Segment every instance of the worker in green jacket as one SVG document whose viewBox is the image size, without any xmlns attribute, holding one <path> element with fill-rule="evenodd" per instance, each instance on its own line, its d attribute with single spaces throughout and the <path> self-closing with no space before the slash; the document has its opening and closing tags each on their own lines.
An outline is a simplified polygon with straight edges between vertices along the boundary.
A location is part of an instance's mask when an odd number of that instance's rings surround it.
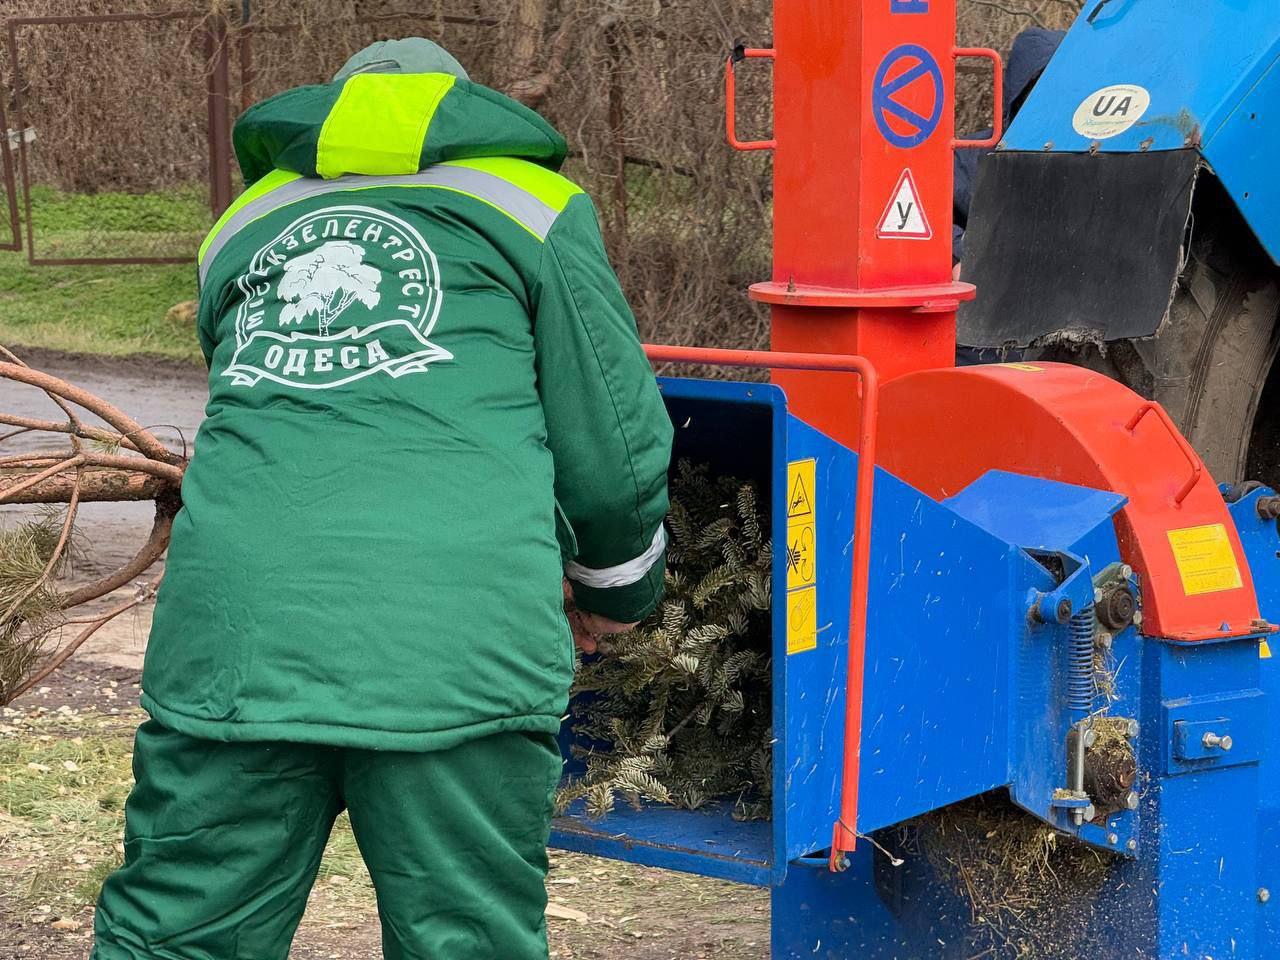
<svg viewBox="0 0 1280 960">
<path fill-rule="evenodd" d="M 566 142 L 534 112 L 475 82 L 437 45 L 415 39 L 380 43 L 355 56 L 331 83 L 291 90 L 251 107 L 236 124 L 234 142 L 247 187 L 200 247 L 199 339 L 210 370 L 210 400 L 184 488 L 146 657 L 142 701 L 151 718 L 136 735 L 135 788 L 126 807 L 125 864 L 105 882 L 96 917 L 96 960 L 285 960 L 335 817 L 345 808 L 377 891 L 385 957 L 423 960 L 529 960 L 546 957 L 544 883 L 551 800 L 562 769 L 556 742 L 575 660 L 561 582 L 570 584 L 582 641 L 644 618 L 661 598 L 671 427 L 585 193 L 558 173 Z"/>
</svg>

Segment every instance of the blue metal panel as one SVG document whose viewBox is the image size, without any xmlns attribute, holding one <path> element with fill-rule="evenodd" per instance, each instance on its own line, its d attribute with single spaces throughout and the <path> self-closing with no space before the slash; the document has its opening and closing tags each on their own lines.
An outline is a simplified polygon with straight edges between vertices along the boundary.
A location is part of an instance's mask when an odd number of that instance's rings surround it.
<svg viewBox="0 0 1280 960">
<path fill-rule="evenodd" d="M 1009 707 L 1012 648 L 1025 629 L 1029 593 L 1053 588 L 1053 578 L 1015 546 L 990 534 L 882 470 L 877 478 L 864 700 L 858 830 L 865 833 L 1009 783 Z"/>
<path fill-rule="evenodd" d="M 1056 790 L 1065 786 L 1063 760 L 1072 723 L 1081 717 L 1065 703 L 1068 625 L 1049 623 L 1031 625 L 1022 620 L 1010 644 L 1014 672 L 1011 699 L 1010 793 L 1015 802 L 1036 815 L 1095 844 L 1123 851 L 1136 828 L 1135 816 L 1128 811 L 1112 815 L 1104 828 L 1086 824 L 1076 827 L 1067 810 L 1054 804 Z M 943 504 L 1017 547 L 1073 559 L 1080 567 L 1078 588 L 1072 591 L 1076 610 L 1093 601 L 1093 577 L 1120 559 L 1112 517 L 1126 502 L 1124 495 L 1000 471 L 990 471 Z M 1108 712 L 1114 716 L 1136 716 L 1139 686 L 1137 671 L 1117 668 Z M 1136 631 L 1131 628 L 1112 639 L 1112 660 L 1118 665 L 1137 655 Z"/>
<path fill-rule="evenodd" d="M 788 416 L 786 459 L 792 463 L 815 457 L 817 488 L 813 501 L 817 514 L 817 649 L 787 654 L 786 604 L 778 600 L 786 595 L 785 550 L 775 549 L 775 561 L 782 578 L 774 584 L 774 711 L 775 715 L 774 816 L 780 822 L 777 855 L 785 870 L 786 862 L 829 846 L 839 808 L 852 567 L 854 475 L 855 458 L 850 451 L 796 418 Z M 785 496 L 775 510 L 774 544 L 787 543 L 787 509 Z"/>
<path fill-rule="evenodd" d="M 1128 501 L 1121 494 L 994 470 L 983 475 L 959 493 L 943 502 L 947 507 L 998 538 L 1028 550 L 1062 550 L 1080 553 L 1075 547 Z"/>
<path fill-rule="evenodd" d="M 1280 88 L 1280 23 L 1274 0 L 1111 0 L 1088 22 L 1102 0 L 1089 0 L 1004 138 L 1004 150 L 1083 152 L 1093 147 L 1103 152 L 1129 152 L 1199 147 L 1273 258 L 1280 258 L 1280 192 L 1272 173 L 1280 143 L 1280 116 L 1275 109 Z M 1123 133 L 1094 142 L 1073 127 L 1074 110 L 1102 88 L 1114 84 L 1137 85 L 1150 92 L 1151 104 L 1140 120 Z"/>
<path fill-rule="evenodd" d="M 1256 641 L 1246 640 L 1232 643 L 1182 645 L 1148 642 L 1144 650 L 1143 734 L 1139 756 L 1139 767 L 1153 776 L 1143 798 L 1142 857 L 1125 875 L 1133 890 L 1116 882 L 1116 894 L 1131 903 L 1136 928 L 1146 927 L 1157 957 L 1237 957 L 1264 960 L 1255 947 L 1259 852 L 1257 825 L 1259 767 L 1256 762 L 1226 766 L 1206 766 L 1191 773 L 1162 777 L 1164 761 L 1170 749 L 1169 729 L 1161 722 L 1169 710 L 1184 710 L 1196 704 L 1217 703 L 1257 692 L 1259 662 Z"/>
<path fill-rule="evenodd" d="M 1268 891 L 1256 903 L 1258 957 L 1280 956 L 1280 740 L 1275 721 L 1280 700 L 1280 638 L 1273 638 L 1262 651 L 1269 656 L 1260 657 L 1258 685 L 1266 698 L 1262 761 L 1258 768 L 1258 889 Z M 1271 623 L 1280 623 L 1280 533 L 1276 521 L 1260 518 L 1256 503 L 1261 497 L 1275 495 L 1271 489 L 1262 487 L 1228 506 L 1240 537 L 1257 593 L 1262 616 Z"/>
<path fill-rule="evenodd" d="M 579 807 L 557 821 L 550 841 L 553 847 L 662 868 L 690 872 L 756 885 L 769 885 L 773 876 L 772 824 L 767 821 L 739 822 L 732 817 L 732 804 L 722 804 L 700 811 L 684 811 L 658 805 L 645 805 L 639 812 L 623 805 L 600 820 L 590 817 Z"/>
<path fill-rule="evenodd" d="M 648 804 L 640 812 L 621 808 L 602 818 L 591 818 L 578 805 L 554 823 L 550 843 L 556 847 L 743 882 L 765 884 L 786 869 L 786 859 L 777 855 L 784 838 L 771 822 L 742 823 L 733 818 L 731 804 L 698 811 L 681 811 Z M 710 465 L 712 472 L 730 474 L 754 482 L 774 515 L 774 537 L 779 537 L 777 515 L 781 511 L 781 536 L 785 536 L 787 414 L 782 390 L 767 384 L 665 378 L 659 381 L 675 430 L 673 463 L 684 456 Z M 785 592 L 785 560 L 775 552 L 774 595 Z M 774 634 L 785 631 L 785 612 L 774 606 Z M 572 739 L 568 730 L 562 732 L 562 749 L 566 751 Z M 775 770 L 781 749 L 775 748 Z"/>
<path fill-rule="evenodd" d="M 1274 260 L 1280 261 L 1280 184 L 1274 174 L 1280 151 L 1280 62 L 1273 60 L 1265 74 L 1250 88 L 1244 97 L 1206 138 L 1201 151 L 1233 200 Z"/>
<path fill-rule="evenodd" d="M 1083 152 L 1095 142 L 1073 129 L 1073 114 L 1098 89 L 1115 84 L 1137 85 L 1147 90 L 1152 102 L 1142 118 L 1127 131 L 1098 142 L 1100 151 L 1135 152 L 1150 138 L 1149 150 L 1179 149 L 1203 140 L 1207 143 L 1280 55 L 1280 23 L 1273 0 L 1110 0 L 1091 23 L 1087 22 L 1100 0 L 1089 0 L 1004 138 L 1006 149 L 1043 150 L 1048 142 L 1060 151 Z"/>
</svg>

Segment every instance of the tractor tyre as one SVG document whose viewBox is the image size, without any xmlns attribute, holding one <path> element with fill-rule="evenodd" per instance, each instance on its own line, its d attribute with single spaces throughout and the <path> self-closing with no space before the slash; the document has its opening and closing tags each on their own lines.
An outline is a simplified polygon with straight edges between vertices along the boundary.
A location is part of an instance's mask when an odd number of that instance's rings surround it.
<svg viewBox="0 0 1280 960">
<path fill-rule="evenodd" d="M 1059 343 L 1030 351 L 1030 356 L 1082 365 L 1106 373 L 1142 395 L 1159 401 L 1201 456 L 1215 481 L 1233 483 L 1256 478 L 1274 487 L 1280 484 L 1280 381 L 1271 375 L 1280 342 L 1276 319 L 1280 316 L 1280 274 L 1224 196 L 1227 211 L 1219 207 L 1211 227 L 1196 229 L 1166 317 L 1153 338 L 1107 343 Z"/>
</svg>

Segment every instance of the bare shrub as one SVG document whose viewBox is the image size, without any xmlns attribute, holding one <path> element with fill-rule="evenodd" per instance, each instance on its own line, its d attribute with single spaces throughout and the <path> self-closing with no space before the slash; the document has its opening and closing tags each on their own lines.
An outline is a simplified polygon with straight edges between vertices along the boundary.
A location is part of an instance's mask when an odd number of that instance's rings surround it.
<svg viewBox="0 0 1280 960">
<path fill-rule="evenodd" d="M 744 286 L 769 274 L 770 198 L 768 156 L 736 154 L 724 145 L 721 79 L 726 54 L 738 41 L 769 42 L 771 0 L 306 0 L 251 0 L 249 25 L 242 24 L 243 0 L 25 0 L 0 4 L 0 17 L 188 11 L 189 19 L 86 25 L 29 26 L 18 29 L 19 89 L 5 93 L 11 124 L 20 97 L 24 122 L 38 132 L 30 153 L 33 181 L 76 192 L 204 189 L 208 179 L 207 29 L 215 15 L 226 19 L 232 117 L 249 101 L 329 77 L 350 53 L 375 39 L 412 34 L 431 36 L 447 45 L 479 81 L 495 85 L 537 107 L 567 135 L 572 151 L 568 172 L 595 196 L 611 252 L 648 340 L 758 347 L 767 343 L 767 313 L 746 298 Z M 1066 26 L 1083 0 L 960 0 L 959 43 L 1007 49 L 1018 31 L 1030 25 Z M 753 63 L 740 71 L 739 124 L 747 135 L 766 135 L 771 111 L 769 69 Z M 972 130 L 990 123 L 990 78 L 982 65 L 961 68 L 958 130 Z M 0 50 L 0 75 L 15 77 L 6 51 Z"/>
</svg>

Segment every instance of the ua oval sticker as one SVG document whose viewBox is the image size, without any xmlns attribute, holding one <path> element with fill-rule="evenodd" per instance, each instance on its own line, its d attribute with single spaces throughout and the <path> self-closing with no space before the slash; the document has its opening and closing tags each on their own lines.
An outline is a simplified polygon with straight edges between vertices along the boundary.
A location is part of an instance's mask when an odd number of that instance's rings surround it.
<svg viewBox="0 0 1280 960">
<path fill-rule="evenodd" d="M 253 387 L 264 379 L 289 387 L 316 389 L 335 387 L 379 373 L 395 377 L 425 371 L 432 362 L 452 359 L 452 354 L 427 339 L 438 317 L 443 297 L 436 258 L 418 231 L 399 218 L 366 206 L 344 205 L 315 210 L 293 221 L 255 254 L 246 272 L 235 281 L 241 297 L 235 320 L 237 350 L 223 374 L 239 386 Z"/>
<path fill-rule="evenodd" d="M 1100 89 L 1085 99 L 1076 110 L 1073 119 L 1073 126 L 1076 132 L 1090 140 L 1106 139 L 1123 133 L 1132 127 L 1145 113 L 1150 105 L 1150 94 L 1145 88 L 1136 85 L 1116 84 Z"/>
</svg>

